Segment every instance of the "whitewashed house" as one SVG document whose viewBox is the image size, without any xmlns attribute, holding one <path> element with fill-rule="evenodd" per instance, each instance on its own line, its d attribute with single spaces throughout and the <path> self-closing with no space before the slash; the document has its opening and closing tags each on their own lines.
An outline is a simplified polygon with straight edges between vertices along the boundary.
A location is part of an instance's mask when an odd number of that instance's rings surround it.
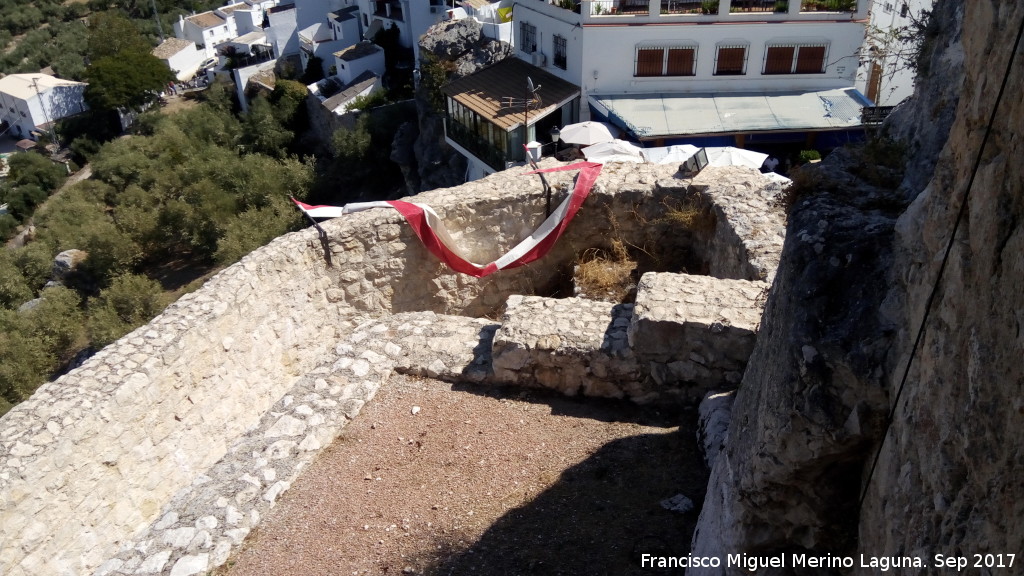
<svg viewBox="0 0 1024 576">
<path fill-rule="evenodd" d="M 321 22 L 312 25 L 298 32 L 302 67 L 306 69 L 311 58 L 316 57 L 320 58 L 324 75 L 328 76 L 334 64 L 334 54 L 359 42 L 360 38 L 359 12 L 357 6 L 350 6 L 326 14 Z"/>
<path fill-rule="evenodd" d="M 932 0 L 873 0 L 871 8 L 866 41 L 861 56 L 861 67 L 858 72 L 856 87 L 878 106 L 895 106 L 913 94 L 915 75 L 913 64 L 914 48 L 905 33 L 923 22 L 925 12 L 930 11 L 933 4 Z"/>
<path fill-rule="evenodd" d="M 855 88 L 859 51 L 864 38 L 870 0 L 583 0 L 574 3 L 555 0 L 516 2 L 513 13 L 516 55 L 531 66 L 517 82 L 524 85 L 527 75 L 537 84 L 540 70 L 575 87 L 578 107 L 573 115 L 555 108 L 529 118 L 528 133 L 508 139 L 546 142 L 549 126 L 564 126 L 563 118 L 605 120 L 619 128 L 624 137 L 652 146 L 688 143 L 704 145 L 747 145 L 799 140 L 808 145 L 842 139 L 861 127 L 860 110 L 869 103 Z M 473 81 L 473 75 L 456 90 L 448 89 L 448 142 L 458 145 L 459 134 L 480 133 L 479 126 L 456 126 L 458 107 L 469 108 L 480 121 L 501 124 L 471 95 L 484 87 Z M 470 154 L 471 172 L 484 173 L 503 168 L 491 153 L 489 162 Z M 522 160 L 520 147 L 508 146 L 503 157 L 505 162 Z M 523 131 L 522 123 L 507 127 L 507 131 Z"/>
<path fill-rule="evenodd" d="M 153 49 L 152 54 L 159 59 L 165 62 L 176 78 L 180 81 L 190 80 L 196 73 L 206 57 L 205 52 L 199 50 L 195 43 L 189 40 L 175 37 L 170 37 Z"/>
<path fill-rule="evenodd" d="M 444 0 L 358 0 L 362 22 L 364 39 L 372 40 L 379 31 L 393 27 L 399 29 L 399 41 L 402 46 L 413 50 L 414 67 L 418 67 L 419 59 L 419 51 L 418 40 L 431 26 L 447 18 L 447 13 L 450 8 Z"/>
<path fill-rule="evenodd" d="M 269 2 L 237 2 L 209 11 L 186 17 L 180 16 L 179 21 L 174 24 L 175 37 L 191 41 L 203 49 L 206 57 L 214 57 L 219 46 L 241 35 L 262 30 L 262 26 Z"/>
<path fill-rule="evenodd" d="M 267 18 L 270 24 L 266 29 L 267 38 L 271 45 L 275 56 L 279 58 L 298 54 L 300 50 L 297 32 L 298 28 L 297 16 L 298 12 L 295 4 L 282 4 L 267 10 Z"/>
<path fill-rule="evenodd" d="M 85 83 L 67 80 L 40 73 L 31 74 L 10 74 L 0 79 L 0 118 L 6 124 L 4 128 L 7 133 L 19 138 L 29 138 L 35 141 L 42 133 L 50 133 L 53 122 L 83 112 L 88 109 L 84 99 Z"/>
</svg>

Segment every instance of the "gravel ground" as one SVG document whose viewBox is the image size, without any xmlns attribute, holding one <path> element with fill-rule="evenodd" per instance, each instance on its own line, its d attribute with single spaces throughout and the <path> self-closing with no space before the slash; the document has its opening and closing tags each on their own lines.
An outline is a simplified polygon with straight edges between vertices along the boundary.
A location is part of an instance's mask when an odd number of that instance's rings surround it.
<svg viewBox="0 0 1024 576">
<path fill-rule="evenodd" d="M 520 389 L 473 388 L 396 375 L 294 484 L 218 576 L 230 575 L 555 574 L 674 574 L 639 567 L 639 554 L 686 555 L 708 476 L 694 441 L 695 410 L 668 414 L 623 403 L 568 399 Z M 694 501 L 698 509 L 688 513 L 668 511 L 661 501 L 682 493 Z"/>
</svg>

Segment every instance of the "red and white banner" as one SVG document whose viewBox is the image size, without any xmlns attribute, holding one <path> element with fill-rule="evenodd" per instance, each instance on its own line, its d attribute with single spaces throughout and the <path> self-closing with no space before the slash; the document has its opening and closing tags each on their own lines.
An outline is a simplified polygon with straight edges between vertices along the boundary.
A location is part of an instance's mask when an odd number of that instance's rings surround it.
<svg viewBox="0 0 1024 576">
<path fill-rule="evenodd" d="M 384 201 L 347 204 L 343 207 L 306 204 L 293 199 L 296 205 L 309 216 L 315 218 L 332 218 L 358 211 L 380 207 L 393 208 L 402 214 L 426 248 L 454 271 L 476 277 L 483 277 L 500 270 L 516 268 L 545 256 L 565 230 L 588 195 L 602 168 L 602 163 L 581 162 L 570 165 L 533 171 L 527 174 L 579 170 L 579 174 L 572 192 L 533 233 L 500 258 L 486 265 L 475 264 L 461 255 L 443 222 L 428 205 L 402 201 Z"/>
</svg>

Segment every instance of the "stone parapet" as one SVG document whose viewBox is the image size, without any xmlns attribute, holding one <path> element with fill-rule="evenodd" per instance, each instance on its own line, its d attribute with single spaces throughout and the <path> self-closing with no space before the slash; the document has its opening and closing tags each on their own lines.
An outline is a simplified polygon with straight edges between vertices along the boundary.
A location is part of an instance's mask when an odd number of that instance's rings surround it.
<svg viewBox="0 0 1024 576">
<path fill-rule="evenodd" d="M 230 447 L 225 455 L 175 494 L 154 521 L 134 538 L 122 542 L 117 552 L 98 567 L 93 576 L 128 576 L 134 574 L 168 574 L 186 576 L 204 573 L 223 564 L 324 446 L 329 445 L 395 371 L 454 380 L 482 380 L 486 377 L 488 353 L 481 350 L 481 338 L 487 348 L 494 327 L 485 321 L 464 317 L 442 316 L 428 312 L 401 314 L 380 319 L 344 320 L 346 336 L 320 358 L 323 363 L 306 374 Z"/>
<path fill-rule="evenodd" d="M 0 573 L 10 576 L 87 573 L 112 554 L 118 541 L 124 541 L 154 520 L 165 502 L 223 456 L 234 439 L 250 427 L 304 374 L 313 368 L 337 336 L 338 308 L 329 306 L 323 296 L 330 283 L 300 234 L 283 237 L 212 278 L 200 291 L 182 297 L 157 318 L 94 355 L 79 368 L 37 390 L 30 400 L 16 406 L 0 420 L 0 563 Z"/>
</svg>

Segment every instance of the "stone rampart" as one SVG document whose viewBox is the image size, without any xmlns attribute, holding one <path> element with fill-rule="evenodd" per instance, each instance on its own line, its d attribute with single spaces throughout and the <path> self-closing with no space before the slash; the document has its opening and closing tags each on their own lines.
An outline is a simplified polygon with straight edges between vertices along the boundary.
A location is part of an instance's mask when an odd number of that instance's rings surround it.
<svg viewBox="0 0 1024 576">
<path fill-rule="evenodd" d="M 756 261 L 749 246 L 780 246 L 782 216 L 764 204 L 746 206 L 740 201 L 768 184 L 754 173 L 739 169 L 707 170 L 701 189 L 673 176 L 674 168 L 609 164 L 573 224 L 549 256 L 530 266 L 480 279 L 454 275 L 429 255 L 397 214 L 377 209 L 323 223 L 329 238 L 325 249 L 312 228 L 279 238 L 213 278 L 198 291 L 179 300 L 151 322 L 93 356 L 79 368 L 47 385 L 0 420 L 0 573 L 11 575 L 160 573 L 182 575 L 199 573 L 220 564 L 320 447 L 327 444 L 394 369 L 436 378 L 483 381 L 491 377 L 490 346 L 498 323 L 476 317 L 500 314 L 509 295 L 544 293 L 554 276 L 573 262 L 579 252 L 621 238 L 641 248 L 714 249 L 714 238 L 735 236 L 744 247 L 731 251 Z M 518 169 L 455 188 L 432 191 L 414 199 L 434 207 L 469 254 L 478 262 L 489 262 L 531 232 L 543 218 L 544 200 L 539 179 Z M 721 215 L 712 227 L 695 234 L 661 217 L 667 205 L 696 198 Z M 572 173 L 550 174 L 557 203 L 570 188 Z M 771 259 L 765 257 L 745 279 L 772 276 Z"/>
</svg>

